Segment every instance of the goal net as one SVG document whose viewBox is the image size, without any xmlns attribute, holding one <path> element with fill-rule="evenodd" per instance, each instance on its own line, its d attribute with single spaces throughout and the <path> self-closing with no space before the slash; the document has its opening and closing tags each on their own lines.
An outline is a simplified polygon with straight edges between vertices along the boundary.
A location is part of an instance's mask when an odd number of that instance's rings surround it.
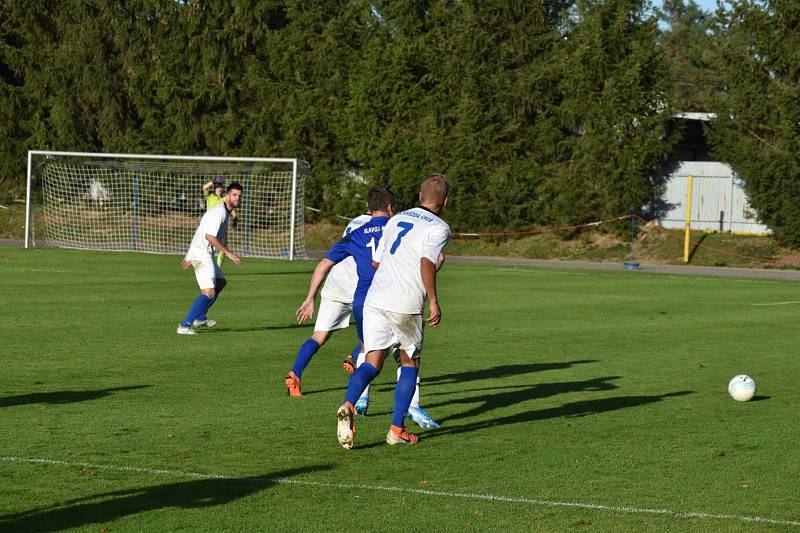
<svg viewBox="0 0 800 533">
<path fill-rule="evenodd" d="M 26 247 L 35 246 L 162 253 L 185 253 L 206 207 L 202 186 L 219 177 L 225 178 L 225 186 L 234 181 L 240 183 L 244 189 L 235 224 L 228 227 L 228 246 L 239 255 L 290 259 L 307 257 L 304 235 L 304 178 L 298 172 L 298 161 L 294 159 L 131 155 L 30 151 L 28 163 L 28 193 L 26 223 Z M 32 190 L 41 191 L 41 205 L 34 218 L 31 211 Z"/>
</svg>

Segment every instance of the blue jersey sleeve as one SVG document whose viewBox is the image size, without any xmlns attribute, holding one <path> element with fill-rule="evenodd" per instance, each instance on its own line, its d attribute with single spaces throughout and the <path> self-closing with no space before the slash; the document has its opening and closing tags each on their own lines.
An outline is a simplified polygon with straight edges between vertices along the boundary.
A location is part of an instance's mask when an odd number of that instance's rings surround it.
<svg viewBox="0 0 800 533">
<path fill-rule="evenodd" d="M 336 263 L 337 263 L 352 255 L 352 233 L 344 237 L 330 248 L 324 257 Z"/>
</svg>

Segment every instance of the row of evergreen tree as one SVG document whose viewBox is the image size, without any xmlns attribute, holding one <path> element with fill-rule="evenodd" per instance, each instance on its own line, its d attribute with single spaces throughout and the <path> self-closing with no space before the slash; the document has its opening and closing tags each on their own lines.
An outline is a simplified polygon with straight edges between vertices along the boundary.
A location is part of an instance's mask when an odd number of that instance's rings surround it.
<svg viewBox="0 0 800 533">
<path fill-rule="evenodd" d="M 782 241 L 800 245 L 799 119 L 800 7 L 792 0 L 770 0 L 766 6 L 751 0 L 735 0 L 715 14 L 704 13 L 690 0 L 667 0 L 661 12 L 642 0 L 266 0 L 4 0 L 0 13 L 0 177 L 7 189 L 23 185 L 27 149 L 297 157 L 309 162 L 306 202 L 330 213 L 356 214 L 362 208 L 355 194 L 364 187 L 353 175 L 393 187 L 401 205 L 412 205 L 420 178 L 431 170 L 447 172 L 455 183 L 447 218 L 460 230 L 572 224 L 653 208 L 663 189 L 664 166 L 679 133 L 670 119 L 674 111 L 707 111 L 719 114 L 710 131 L 716 152 L 742 175 L 754 207 Z"/>
</svg>

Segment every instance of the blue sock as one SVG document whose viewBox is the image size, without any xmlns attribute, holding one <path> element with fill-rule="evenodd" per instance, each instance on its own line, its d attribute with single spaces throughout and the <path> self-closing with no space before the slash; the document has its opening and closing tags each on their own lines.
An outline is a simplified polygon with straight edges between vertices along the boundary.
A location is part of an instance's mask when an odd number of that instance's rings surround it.
<svg viewBox="0 0 800 533">
<path fill-rule="evenodd" d="M 351 355 L 354 361 L 357 361 L 359 355 L 361 350 L 361 343 L 358 343 L 353 350 L 352 349 Z"/>
<path fill-rule="evenodd" d="M 191 325 L 193 321 L 197 319 L 212 299 L 201 293 L 193 303 L 184 320 L 181 322 L 181 326 L 187 327 Z"/>
<path fill-rule="evenodd" d="M 200 314 L 199 316 L 198 314 L 197 320 L 206 320 L 207 316 L 206 316 L 208 311 L 210 308 L 216 301 L 218 297 L 218 293 L 217 293 L 214 298 L 210 299 L 208 303 L 203 309 Z"/>
<path fill-rule="evenodd" d="M 314 339 L 310 338 L 300 347 L 292 368 L 292 372 L 299 378 L 301 377 L 303 371 L 306 367 L 315 353 L 317 352 L 320 346 Z"/>
<path fill-rule="evenodd" d="M 211 306 L 213 306 L 223 289 L 215 286 L 215 294 L 214 298 L 210 300 L 210 301 L 197 318 L 197 320 L 206 320 L 207 316 L 206 317 L 207 313 Z"/>
<path fill-rule="evenodd" d="M 392 419 L 392 424 L 398 427 L 404 427 L 404 419 L 412 400 L 416 387 L 416 381 L 418 373 L 418 368 L 412 367 L 402 366 L 400 376 L 397 382 L 395 393 L 394 409 Z"/>
<path fill-rule="evenodd" d="M 363 392 L 372 380 L 378 375 L 380 371 L 368 362 L 364 362 L 351 376 L 347 388 L 345 400 L 354 405 Z"/>
</svg>

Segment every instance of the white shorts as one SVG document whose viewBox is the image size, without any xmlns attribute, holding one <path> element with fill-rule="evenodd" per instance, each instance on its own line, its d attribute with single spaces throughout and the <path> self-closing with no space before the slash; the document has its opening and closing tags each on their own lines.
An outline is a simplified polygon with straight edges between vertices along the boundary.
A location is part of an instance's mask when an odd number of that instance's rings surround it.
<svg viewBox="0 0 800 533">
<path fill-rule="evenodd" d="M 210 254 L 206 257 L 191 259 L 191 261 L 198 285 L 201 290 L 206 289 L 214 289 L 216 286 L 216 280 L 225 277 L 213 258 Z"/>
<path fill-rule="evenodd" d="M 350 322 L 350 317 L 352 313 L 352 303 L 348 304 L 323 298 L 320 303 L 314 328 L 314 331 L 332 331 L 347 328 Z"/>
<path fill-rule="evenodd" d="M 384 350 L 399 342 L 400 347 L 410 358 L 415 359 L 421 356 L 423 341 L 423 320 L 421 314 L 409 314 L 397 313 L 365 305 L 363 316 L 363 330 L 365 351 Z"/>
</svg>

